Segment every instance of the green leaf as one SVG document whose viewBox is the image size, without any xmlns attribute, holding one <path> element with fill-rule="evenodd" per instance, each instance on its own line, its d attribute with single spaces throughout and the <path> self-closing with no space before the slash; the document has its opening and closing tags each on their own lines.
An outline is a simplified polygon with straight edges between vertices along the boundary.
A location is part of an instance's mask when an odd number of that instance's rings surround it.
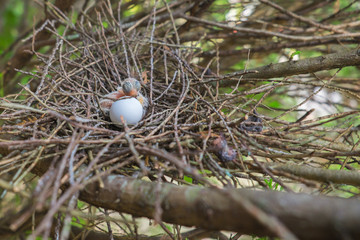
<svg viewBox="0 0 360 240">
<path fill-rule="evenodd" d="M 292 60 L 294 56 L 299 55 L 300 55 L 301 51 L 297 50 L 298 51 L 293 52 L 290 57 L 290 60 Z"/>
<path fill-rule="evenodd" d="M 102 23 L 105 29 L 108 28 L 109 24 L 105 21 L 102 22 Z"/>
<path fill-rule="evenodd" d="M 193 180 L 191 177 L 184 175 L 184 181 L 188 182 L 188 183 L 192 184 Z"/>
</svg>

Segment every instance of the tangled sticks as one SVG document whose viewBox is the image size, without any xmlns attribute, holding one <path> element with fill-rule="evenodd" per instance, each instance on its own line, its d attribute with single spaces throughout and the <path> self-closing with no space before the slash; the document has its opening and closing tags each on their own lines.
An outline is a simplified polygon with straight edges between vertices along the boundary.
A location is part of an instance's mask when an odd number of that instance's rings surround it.
<svg viewBox="0 0 360 240">
<path fill-rule="evenodd" d="M 75 46 L 58 35 L 56 46 L 46 60 L 42 55 L 43 66 L 36 74 L 28 73 L 31 77 L 30 82 L 38 82 L 38 88 L 33 91 L 24 86 L 22 94 L 26 94 L 26 98 L 20 101 L 18 97 L 9 97 L 0 103 L 5 110 L 0 117 L 7 122 L 2 126 L 3 136 L 19 140 L 15 144 L 8 142 L 1 143 L 2 148 L 12 150 L 21 149 L 27 152 L 12 152 L 20 157 L 24 153 L 30 163 L 42 159 L 62 158 L 66 152 L 72 151 L 72 162 L 89 161 L 89 152 L 96 155 L 116 136 L 123 136 L 108 146 L 107 150 L 98 160 L 102 168 L 113 167 L 119 174 L 130 175 L 134 173 L 134 169 L 117 169 L 116 165 L 127 159 L 147 172 L 157 163 L 157 158 L 146 158 L 131 145 L 144 144 L 152 148 L 166 150 L 179 156 L 181 160 L 197 168 L 207 165 L 221 182 L 228 182 L 227 175 L 222 168 L 215 164 L 219 159 L 213 155 L 213 141 L 223 134 L 222 141 L 225 145 L 236 150 L 237 154 L 231 153 L 231 159 L 241 166 L 239 171 L 243 171 L 245 166 L 241 155 L 251 154 L 260 160 L 264 157 L 268 158 L 297 159 L 298 156 L 309 157 L 316 151 L 318 157 L 331 155 L 350 156 L 356 153 L 351 150 L 351 146 L 341 146 L 332 144 L 333 149 L 318 151 L 322 147 L 315 141 L 311 141 L 310 129 L 316 130 L 323 118 L 299 122 L 289 122 L 259 114 L 250 108 L 244 107 L 247 101 L 246 96 L 263 93 L 268 94 L 277 89 L 284 90 L 284 83 L 272 83 L 251 89 L 243 88 L 235 89 L 232 94 L 216 94 L 220 90 L 213 83 L 217 81 L 226 81 L 226 85 L 232 82 L 237 85 L 238 78 L 231 75 L 227 76 L 205 75 L 209 69 L 202 70 L 186 60 L 191 58 L 198 49 L 185 46 L 145 41 L 140 31 L 137 36 L 130 38 L 126 35 L 114 32 L 106 35 L 100 33 L 106 29 L 101 25 L 95 26 L 95 34 L 92 29 L 80 25 L 77 30 L 80 34 Z M 149 100 L 149 107 L 142 121 L 130 129 L 117 127 L 112 124 L 108 116 L 100 106 L 103 97 L 117 89 L 127 77 L 135 77 L 141 82 L 144 94 Z M 346 112 L 327 116 L 329 122 L 351 117 L 357 112 Z M 246 72 L 241 77 L 245 88 L 247 85 Z M 22 164 L 22 158 L 17 158 L 19 162 L 13 162 L 14 168 Z M 255 103 L 258 107 L 263 112 L 261 102 Z M 295 134 L 302 138 L 294 139 Z M 42 149 L 35 148 L 41 144 Z M 248 83 L 254 82 L 252 77 Z M 186 169 L 178 169 L 180 173 Z M 320 141 L 328 141 L 324 138 Z"/>
<path fill-rule="evenodd" d="M 160 193 L 161 182 L 171 182 L 177 184 L 201 185 L 214 188 L 249 187 L 261 189 L 279 186 L 288 191 L 293 191 L 288 185 L 305 186 L 314 190 L 321 189 L 319 182 L 327 186 L 328 182 L 337 183 L 332 188 L 341 189 L 340 184 L 357 185 L 359 179 L 353 166 L 358 160 L 359 152 L 356 147 L 359 143 L 352 137 L 359 129 L 347 123 L 354 121 L 359 112 L 350 104 L 346 105 L 347 111 L 306 119 L 311 111 L 303 106 L 323 87 L 345 95 L 349 94 L 356 99 L 357 94 L 340 85 L 331 85 L 336 79 L 335 73 L 326 84 L 320 85 L 316 77 L 277 79 L 265 79 L 262 70 L 277 69 L 278 63 L 255 69 L 223 75 L 217 74 L 216 66 L 210 64 L 212 71 L 204 64 L 197 66 L 200 49 L 189 44 L 174 43 L 174 39 L 164 38 L 163 24 L 167 27 L 173 24 L 170 16 L 157 18 L 145 17 L 132 25 L 119 25 L 117 19 L 111 19 L 109 28 L 105 28 L 102 17 L 114 18 L 112 14 L 98 14 L 95 22 L 85 24 L 80 21 L 76 26 L 66 25 L 76 36 L 75 40 L 59 34 L 48 25 L 48 31 L 52 32 L 56 44 L 46 55 L 37 53 L 38 68 L 36 72 L 21 71 L 38 87 L 34 89 L 24 86 L 21 93 L 8 96 L 0 102 L 0 106 L 3 111 L 0 117 L 4 123 L 1 128 L 1 151 L 0 169 L 2 174 L 17 171 L 12 182 L 20 182 L 30 171 L 39 177 L 36 189 L 24 195 L 31 196 L 36 200 L 26 213 L 42 207 L 50 209 L 35 231 L 41 233 L 56 212 L 61 211 L 67 200 L 84 196 L 84 190 L 88 184 L 99 181 L 91 193 L 98 191 L 110 192 L 104 187 L 112 183 L 105 176 L 116 176 L 121 184 L 123 175 L 132 179 L 140 178 L 152 181 L 151 187 Z M 129 78 L 137 78 L 141 84 L 143 96 L 148 99 L 149 105 L 143 118 L 134 126 L 117 126 L 112 123 L 108 114 L 101 106 L 103 98 L 116 91 Z M 153 216 L 157 221 L 161 222 L 161 211 L 167 210 L 155 198 L 150 213 L 139 213 L 140 216 Z M 350 171 L 311 171 L 326 167 L 331 164 L 338 164 L 351 171 L 351 179 L 340 178 Z M 296 93 L 301 91 L 308 96 L 299 103 L 278 97 Z M 106 199 L 91 194 L 92 200 L 102 207 Z M 306 60 L 321 61 L 320 57 L 286 64 L 306 66 Z M 185 25 L 182 29 L 195 28 L 197 18 L 187 18 L 194 23 Z M 336 59 L 336 55 L 324 55 L 324 62 Z M 66 206 L 69 211 L 76 207 L 71 202 Z M 160 15 L 165 9 L 153 12 Z M 281 63 L 281 69 L 286 69 L 285 63 Z M 275 220 L 276 226 L 285 227 Z M 126 192 L 121 192 L 121 196 L 128 196 Z M 201 41 L 201 36 L 193 41 Z M 9 186 L 8 190 L 17 191 Z M 330 123 L 337 127 L 328 127 Z"/>
</svg>

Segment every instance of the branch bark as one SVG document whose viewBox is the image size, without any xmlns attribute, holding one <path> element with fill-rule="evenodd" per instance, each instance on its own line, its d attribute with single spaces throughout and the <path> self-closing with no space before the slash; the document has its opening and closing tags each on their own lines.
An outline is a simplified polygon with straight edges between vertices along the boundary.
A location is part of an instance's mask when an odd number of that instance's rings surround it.
<svg viewBox="0 0 360 240">
<path fill-rule="evenodd" d="M 266 167 L 272 168 L 276 170 L 286 172 L 296 176 L 302 177 L 306 179 L 318 181 L 323 182 L 329 182 L 337 184 L 347 184 L 355 186 L 360 186 L 360 173 L 356 171 L 338 170 L 331 170 L 327 169 L 315 168 L 304 166 L 299 166 L 295 164 L 281 164 L 272 166 L 270 164 Z"/>
<path fill-rule="evenodd" d="M 103 182 L 103 186 L 97 183 L 88 184 L 80 194 L 81 199 L 96 206 L 128 213 L 140 217 L 153 218 L 156 210 L 156 201 L 161 200 L 161 206 L 163 210 L 162 221 L 188 226 L 195 226 L 210 230 L 226 230 L 259 235 L 271 235 L 271 232 L 262 226 L 236 199 L 246 198 L 263 211 L 278 219 L 300 239 L 334 239 L 355 238 L 360 235 L 360 204 L 358 200 L 352 199 L 344 199 L 279 192 L 230 189 L 223 190 L 198 187 L 190 187 L 162 184 L 160 192 L 156 192 L 156 183 L 117 176 L 108 176 Z"/>
<path fill-rule="evenodd" d="M 257 73 L 250 73 L 245 75 L 244 77 L 249 78 L 257 78 L 266 79 L 271 78 L 291 76 L 293 75 L 311 73 L 319 71 L 345 67 L 350 66 L 356 66 L 360 65 L 360 50 L 356 50 L 354 51 L 342 52 L 330 54 L 318 57 L 304 59 L 296 61 L 291 61 L 274 64 L 270 64 L 265 66 L 247 70 L 248 71 L 257 71 Z M 244 71 L 240 71 L 227 75 L 227 76 L 231 77 L 244 74 Z"/>
</svg>

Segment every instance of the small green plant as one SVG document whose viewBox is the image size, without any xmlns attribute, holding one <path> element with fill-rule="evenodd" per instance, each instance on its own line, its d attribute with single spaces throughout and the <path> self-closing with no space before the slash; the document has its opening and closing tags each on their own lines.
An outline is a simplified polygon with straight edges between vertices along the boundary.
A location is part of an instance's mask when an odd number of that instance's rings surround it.
<svg viewBox="0 0 360 240">
<path fill-rule="evenodd" d="M 269 189 L 276 191 L 283 191 L 283 187 L 278 184 L 279 183 L 274 182 L 272 178 L 268 179 L 270 180 L 264 179 L 264 180 L 267 185 L 268 185 Z"/>
<path fill-rule="evenodd" d="M 300 55 L 301 51 L 297 51 L 299 50 L 296 51 L 291 54 L 291 55 L 289 60 L 292 61 L 293 57 L 297 55 Z"/>
<path fill-rule="evenodd" d="M 192 184 L 193 180 L 191 177 L 184 175 L 184 181 L 188 182 L 188 183 Z"/>
</svg>

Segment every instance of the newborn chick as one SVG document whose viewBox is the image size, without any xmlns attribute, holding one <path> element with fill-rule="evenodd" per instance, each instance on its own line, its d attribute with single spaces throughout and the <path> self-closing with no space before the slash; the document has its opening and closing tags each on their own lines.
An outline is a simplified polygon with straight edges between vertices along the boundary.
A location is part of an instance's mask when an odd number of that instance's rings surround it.
<svg viewBox="0 0 360 240">
<path fill-rule="evenodd" d="M 143 115 L 145 115 L 148 104 L 147 98 L 146 98 L 140 93 L 141 85 L 139 81 L 133 78 L 128 78 L 123 81 L 122 87 L 118 87 L 116 91 L 110 93 L 105 95 L 103 99 L 100 101 L 100 105 L 103 110 L 104 110 L 107 115 L 113 103 L 123 97 L 127 96 L 136 98 L 141 104 L 143 106 L 144 112 L 143 110 Z"/>
</svg>

